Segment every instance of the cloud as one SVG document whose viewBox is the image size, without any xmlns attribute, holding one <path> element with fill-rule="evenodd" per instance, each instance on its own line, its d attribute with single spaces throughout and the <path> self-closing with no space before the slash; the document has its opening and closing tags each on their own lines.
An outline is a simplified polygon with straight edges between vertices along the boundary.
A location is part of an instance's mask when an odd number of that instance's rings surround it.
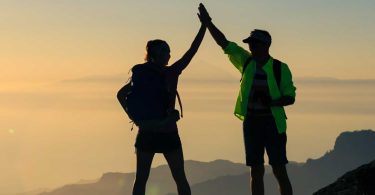
<svg viewBox="0 0 375 195">
<path fill-rule="evenodd" d="M 332 85 L 375 85 L 375 79 L 341 79 L 330 77 L 295 77 L 294 81 L 299 84 L 308 84 L 323 85 L 327 84 Z M 104 75 L 90 75 L 82 77 L 63 80 L 62 83 L 120 83 L 126 81 L 131 77 L 131 73 L 118 73 L 120 74 Z M 223 83 L 239 83 L 239 76 L 238 78 L 231 76 L 219 74 L 218 76 L 214 77 L 207 77 L 201 74 L 200 77 L 196 77 L 190 74 L 186 76 L 182 75 L 180 78 L 182 81 L 190 83 L 200 83 L 198 82 L 207 83 L 212 83 L 216 82 Z"/>
<path fill-rule="evenodd" d="M 90 75 L 82 77 L 64 80 L 60 81 L 63 83 L 116 83 L 126 81 L 130 76 L 130 74 L 122 73 L 122 74 L 104 75 Z"/>
<path fill-rule="evenodd" d="M 375 84 L 375 79 L 341 79 L 326 77 L 307 77 L 305 78 L 297 77 L 295 80 L 296 83 L 303 84 L 312 84 L 323 85 L 327 84 L 332 85 L 373 85 Z"/>
</svg>

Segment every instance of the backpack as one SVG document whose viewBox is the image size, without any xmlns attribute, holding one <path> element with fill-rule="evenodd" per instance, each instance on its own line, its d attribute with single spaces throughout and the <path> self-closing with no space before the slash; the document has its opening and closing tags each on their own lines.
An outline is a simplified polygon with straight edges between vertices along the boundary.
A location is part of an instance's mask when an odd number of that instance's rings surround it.
<svg viewBox="0 0 375 195">
<path fill-rule="evenodd" d="M 281 61 L 277 60 L 278 59 L 273 59 L 273 70 L 274 74 L 277 84 L 279 90 L 280 90 L 281 74 Z M 246 69 L 248 65 L 252 59 L 252 57 L 249 57 L 245 62 L 243 66 L 243 69 L 241 79 L 240 81 L 242 81 L 243 76 Z"/>
<path fill-rule="evenodd" d="M 119 90 L 117 94 L 117 98 L 119 102 L 128 116 L 131 121 L 134 121 L 134 114 L 129 111 L 128 105 L 128 95 L 132 93 L 132 82 L 131 78 L 129 78 L 126 84 Z"/>
<path fill-rule="evenodd" d="M 128 80 L 128 82 L 119 90 L 117 94 L 117 98 L 128 117 L 131 120 L 130 123 L 133 123 L 131 130 L 133 130 L 134 123 L 138 127 L 155 129 L 167 124 L 167 123 L 179 121 L 178 120 L 183 117 L 182 111 L 182 107 L 181 98 L 176 90 L 176 94 L 178 101 L 180 107 L 181 115 L 180 115 L 179 111 L 174 109 L 170 111 L 165 111 L 168 113 L 166 118 L 160 119 L 149 119 L 145 120 L 144 117 L 145 113 L 149 113 L 152 112 L 152 108 L 147 107 L 147 103 L 145 98 L 139 97 L 143 94 L 136 91 L 133 85 L 133 74 Z M 152 70 L 153 73 L 157 73 L 161 76 L 163 76 L 161 72 L 159 71 Z"/>
</svg>

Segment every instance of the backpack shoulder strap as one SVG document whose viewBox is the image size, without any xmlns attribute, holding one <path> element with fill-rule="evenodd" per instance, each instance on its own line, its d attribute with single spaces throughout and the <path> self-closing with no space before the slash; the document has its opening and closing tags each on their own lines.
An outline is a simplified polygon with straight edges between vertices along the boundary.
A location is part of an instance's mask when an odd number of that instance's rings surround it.
<svg viewBox="0 0 375 195">
<path fill-rule="evenodd" d="M 182 119 L 183 117 L 183 110 L 181 98 L 177 90 L 176 89 L 176 94 L 180 108 L 180 113 L 181 111 L 180 115 Z"/>
<path fill-rule="evenodd" d="M 252 59 L 251 55 L 250 58 L 249 56 L 243 65 L 242 73 L 240 81 L 242 81 L 243 77 L 243 76 L 248 65 Z"/>
<path fill-rule="evenodd" d="M 281 61 L 277 60 L 278 59 L 273 59 L 273 70 L 274 74 L 277 84 L 279 90 L 280 90 L 281 76 Z"/>
</svg>

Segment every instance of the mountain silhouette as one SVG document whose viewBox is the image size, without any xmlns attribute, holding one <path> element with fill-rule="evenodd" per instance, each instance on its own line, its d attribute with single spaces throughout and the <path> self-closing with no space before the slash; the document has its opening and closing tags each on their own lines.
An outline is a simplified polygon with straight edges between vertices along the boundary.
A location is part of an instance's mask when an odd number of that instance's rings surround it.
<svg viewBox="0 0 375 195">
<path fill-rule="evenodd" d="M 32 190 L 19 193 L 14 193 L 10 194 L 6 193 L 8 194 L 0 194 L 1 195 L 35 195 L 39 194 L 48 190 L 51 190 L 48 188 L 38 188 L 40 189 L 36 189 Z"/>
<path fill-rule="evenodd" d="M 288 163 L 288 170 L 295 194 L 310 194 L 335 181 L 346 172 L 375 159 L 375 132 L 371 130 L 363 130 L 359 131 L 346 132 L 339 135 L 336 140 L 334 148 L 319 158 L 315 159 L 309 159 L 304 163 Z M 192 186 L 192 194 L 199 195 L 237 195 L 250 194 L 250 187 L 249 168 L 242 164 L 223 160 L 218 160 L 210 162 L 201 162 L 189 160 L 184 163 L 189 181 Z M 97 182 L 81 184 L 70 184 L 54 190 L 42 193 L 39 195 L 103 195 L 107 194 L 116 195 L 130 195 L 134 178 L 134 173 L 105 173 Z M 176 187 L 171 175 L 170 171 L 167 165 L 163 165 L 152 169 L 149 181 L 147 185 L 147 194 L 172 195 L 176 195 Z M 265 180 L 266 195 L 278 195 L 277 184 L 267 165 Z"/>
<path fill-rule="evenodd" d="M 133 182 L 134 182 L 134 173 L 105 173 L 97 182 L 82 184 L 70 184 L 48 192 L 41 193 L 38 195 L 85 195 L 83 194 L 92 195 L 102 195 L 106 194 L 117 195 L 124 195 L 131 194 Z M 185 167 L 190 184 L 194 184 L 225 175 L 235 175 L 247 172 L 249 171 L 245 165 L 224 160 L 217 160 L 210 162 L 201 162 L 189 160 L 185 162 Z M 176 192 L 176 186 L 173 180 L 168 165 L 163 165 L 152 169 L 147 187 L 147 193 L 158 194 L 163 195 L 172 192 Z"/>
<path fill-rule="evenodd" d="M 363 131 L 345 132 L 340 134 L 336 140 L 334 148 L 318 159 L 309 159 L 305 164 L 298 164 L 290 163 L 288 166 L 288 172 L 293 185 L 295 194 L 311 194 L 314 192 L 330 183 L 334 182 L 337 178 L 346 172 L 375 159 L 375 132 L 371 130 L 361 130 Z M 250 194 L 250 179 L 248 174 L 243 174 L 239 175 L 219 177 L 208 181 L 193 185 L 192 188 L 192 193 L 196 195 L 207 195 L 211 194 L 220 195 L 233 195 Z M 264 178 L 266 194 L 271 195 L 279 195 L 278 188 L 275 178 L 271 173 L 267 173 Z"/>
</svg>

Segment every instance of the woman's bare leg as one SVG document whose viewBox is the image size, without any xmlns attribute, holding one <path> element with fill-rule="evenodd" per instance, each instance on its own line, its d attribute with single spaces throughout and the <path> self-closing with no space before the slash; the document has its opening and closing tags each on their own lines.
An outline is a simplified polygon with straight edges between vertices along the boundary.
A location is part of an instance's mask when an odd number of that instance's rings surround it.
<svg viewBox="0 0 375 195">
<path fill-rule="evenodd" d="M 153 158 L 155 153 L 141 152 L 143 151 L 137 150 L 136 154 L 137 158 L 136 173 L 135 181 L 133 187 L 133 195 L 145 195 L 146 184 L 148 179 L 152 162 Z"/>
<path fill-rule="evenodd" d="M 185 174 L 184 165 L 184 161 L 182 149 L 177 150 L 172 152 L 164 153 L 164 155 L 167 161 L 169 166 L 172 173 L 172 175 L 177 185 L 178 193 L 180 195 L 191 195 L 191 192 L 190 187 Z"/>
</svg>

